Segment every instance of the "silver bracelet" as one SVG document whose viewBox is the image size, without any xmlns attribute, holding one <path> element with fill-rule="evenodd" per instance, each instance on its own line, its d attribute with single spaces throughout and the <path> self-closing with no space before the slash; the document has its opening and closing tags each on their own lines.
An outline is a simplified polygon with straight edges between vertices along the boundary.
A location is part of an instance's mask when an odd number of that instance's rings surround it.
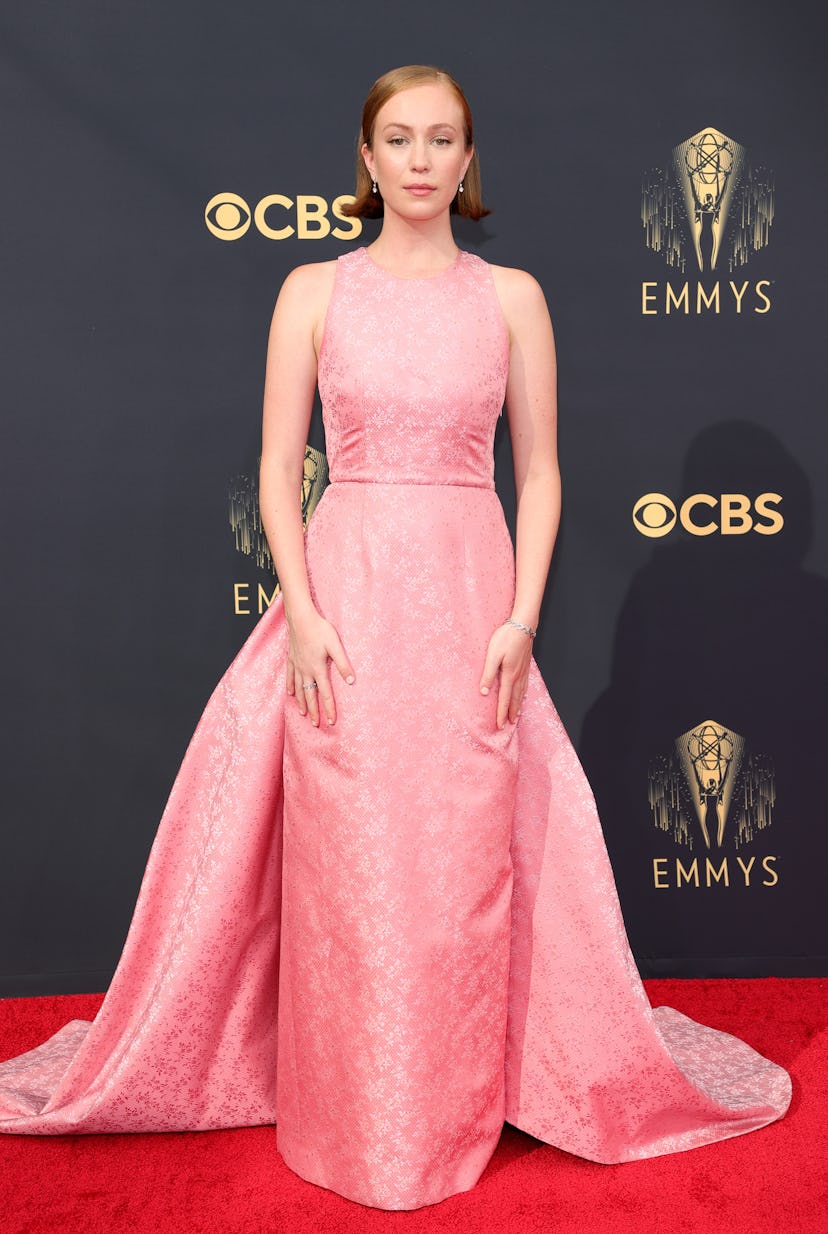
<svg viewBox="0 0 828 1234">
<path fill-rule="evenodd" d="M 508 618 L 504 624 L 509 624 L 529 634 L 531 638 L 535 638 L 537 630 L 510 617 Z"/>
</svg>

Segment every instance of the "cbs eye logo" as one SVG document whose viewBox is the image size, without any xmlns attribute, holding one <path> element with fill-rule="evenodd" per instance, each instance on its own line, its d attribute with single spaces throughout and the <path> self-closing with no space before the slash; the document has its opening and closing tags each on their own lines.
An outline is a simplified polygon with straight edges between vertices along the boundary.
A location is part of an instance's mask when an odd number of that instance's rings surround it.
<svg viewBox="0 0 828 1234">
<path fill-rule="evenodd" d="M 362 223 L 360 218 L 349 218 L 341 214 L 341 206 L 356 199 L 351 195 L 340 195 L 329 204 L 325 198 L 315 195 L 297 195 L 295 200 L 281 194 L 270 194 L 258 201 L 252 210 L 244 198 L 235 193 L 225 192 L 214 195 L 205 207 L 204 221 L 211 234 L 220 240 L 238 240 L 247 233 L 252 222 L 257 230 L 268 239 L 283 240 L 295 235 L 300 239 L 321 239 L 331 234 L 337 239 L 348 240 L 354 239 L 361 233 Z M 341 225 L 333 227 L 328 211 Z"/>
<path fill-rule="evenodd" d="M 778 534 L 784 525 L 784 519 L 777 507 L 783 502 L 780 494 L 767 492 L 759 495 L 753 500 L 743 494 L 723 494 L 717 497 L 709 494 L 695 494 L 685 499 L 678 508 L 668 496 L 660 493 L 649 493 L 637 499 L 632 512 L 633 525 L 639 533 L 649 538 L 661 538 L 670 533 L 677 523 L 689 534 L 699 537 L 705 537 L 718 532 L 722 535 L 741 535 L 752 531 L 765 536 Z"/>
</svg>

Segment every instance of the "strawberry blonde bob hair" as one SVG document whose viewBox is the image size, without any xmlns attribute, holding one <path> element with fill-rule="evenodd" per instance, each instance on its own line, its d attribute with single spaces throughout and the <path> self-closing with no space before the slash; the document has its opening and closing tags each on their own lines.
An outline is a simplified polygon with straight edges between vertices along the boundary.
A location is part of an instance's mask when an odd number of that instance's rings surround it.
<svg viewBox="0 0 828 1234">
<path fill-rule="evenodd" d="M 437 67 L 425 65 L 408 65 L 391 70 L 383 75 L 373 85 L 364 103 L 357 149 L 355 202 L 340 205 L 341 213 L 349 217 L 374 218 L 383 216 L 384 208 L 381 193 L 372 193 L 372 181 L 361 154 L 362 144 L 372 148 L 374 126 L 378 112 L 387 101 L 403 90 L 416 86 L 435 82 L 450 87 L 460 103 L 464 120 L 464 133 L 466 150 L 473 145 L 473 125 L 470 107 L 461 86 L 449 73 Z M 475 150 L 463 181 L 464 193 L 457 192 L 450 208 L 451 213 L 477 220 L 491 213 L 482 203 L 479 164 Z"/>
</svg>

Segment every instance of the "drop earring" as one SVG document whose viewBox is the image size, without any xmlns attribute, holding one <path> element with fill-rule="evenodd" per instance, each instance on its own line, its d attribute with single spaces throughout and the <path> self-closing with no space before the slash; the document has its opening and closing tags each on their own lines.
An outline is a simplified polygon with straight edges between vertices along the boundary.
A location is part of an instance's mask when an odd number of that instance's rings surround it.
<svg viewBox="0 0 828 1234">
<path fill-rule="evenodd" d="M 376 194 L 378 190 L 377 183 L 374 179 L 372 182 L 372 193 Z"/>
<path fill-rule="evenodd" d="M 464 187 L 462 179 L 461 179 L 459 183 L 459 187 L 458 191 L 462 194 L 464 191 Z"/>
</svg>

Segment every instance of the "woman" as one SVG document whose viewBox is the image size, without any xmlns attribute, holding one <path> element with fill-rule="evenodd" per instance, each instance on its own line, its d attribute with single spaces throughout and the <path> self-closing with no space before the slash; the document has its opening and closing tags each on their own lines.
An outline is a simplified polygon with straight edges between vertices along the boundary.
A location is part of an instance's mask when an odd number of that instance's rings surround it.
<svg viewBox="0 0 828 1234">
<path fill-rule="evenodd" d="M 468 103 L 434 71 L 415 66 L 386 75 L 375 87 L 367 105 L 368 142 L 362 136 L 356 205 L 343 213 L 384 214 L 380 237 L 366 250 L 379 267 L 402 279 L 430 278 L 450 269 L 459 255 L 450 227 L 450 210 L 478 219 L 484 215 Z M 333 724 L 337 710 L 329 679 L 328 656 L 344 680 L 354 673 L 336 630 L 318 612 L 309 593 L 301 524 L 295 501 L 296 477 L 301 471 L 326 311 L 332 297 L 336 261 L 297 267 L 284 283 L 273 317 L 266 380 L 260 498 L 263 522 L 278 569 L 291 636 L 287 673 L 287 692 L 294 695 L 297 678 L 309 689 L 299 691 L 298 709 L 316 725 L 322 716 Z M 555 439 L 556 406 L 554 338 L 545 299 L 536 280 L 521 270 L 490 266 L 498 300 L 507 323 L 512 353 L 506 396 L 518 487 L 517 586 L 512 616 L 524 626 L 502 625 L 493 632 L 479 686 L 485 695 L 499 676 L 497 725 L 515 721 L 528 680 L 532 640 L 524 627 L 536 628 L 560 514 L 560 488 Z"/>
<path fill-rule="evenodd" d="M 453 244 L 450 213 L 483 214 L 468 103 L 453 78 L 429 66 L 407 66 L 378 79 L 364 107 L 356 213 L 383 215 L 375 243 L 290 274 L 274 310 L 266 378 L 260 501 L 283 590 L 220 681 L 196 729 L 162 818 L 121 962 L 94 1024 L 72 1023 L 39 1049 L 0 1067 L 2 1129 L 36 1134 L 200 1128 L 274 1122 L 283 1159 L 302 1177 L 364 1204 L 389 1209 L 418 1208 L 474 1186 L 494 1150 L 505 1120 L 548 1142 L 597 1162 L 619 1162 L 686 1149 L 758 1128 L 783 1115 L 792 1095 L 788 1074 L 737 1039 L 696 1023 L 671 1008 L 651 1008 L 631 955 L 593 797 L 530 653 L 559 515 L 553 334 L 542 293 L 528 273 L 489 265 Z M 322 397 L 331 480 L 304 534 L 296 498 L 316 381 Z M 505 399 L 513 445 L 518 501 L 516 558 L 493 484 L 492 438 Z"/>
</svg>

